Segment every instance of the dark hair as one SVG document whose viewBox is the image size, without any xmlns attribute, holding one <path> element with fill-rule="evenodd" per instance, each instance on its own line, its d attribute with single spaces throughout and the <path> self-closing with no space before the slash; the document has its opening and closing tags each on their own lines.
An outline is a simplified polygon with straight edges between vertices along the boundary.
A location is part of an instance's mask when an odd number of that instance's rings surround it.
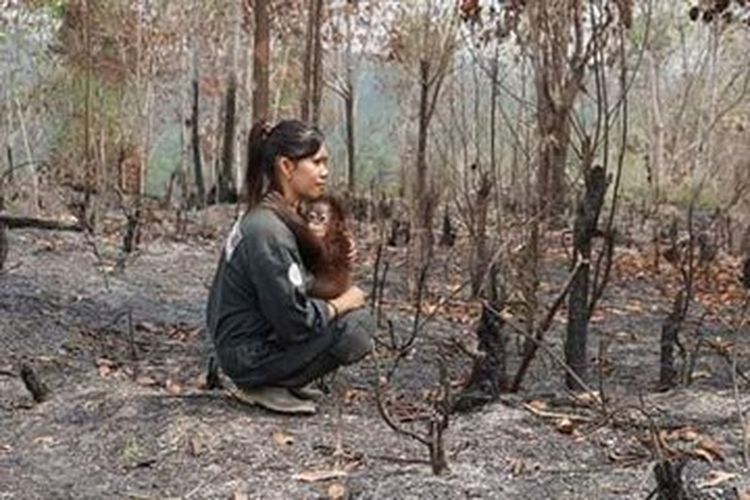
<svg viewBox="0 0 750 500">
<path fill-rule="evenodd" d="M 318 128 L 306 124 L 298 120 L 282 120 L 272 128 L 268 122 L 260 121 L 255 123 L 250 132 L 248 142 L 248 158 L 245 179 L 245 193 L 248 211 L 260 202 L 264 194 L 264 186 L 272 190 L 280 191 L 280 186 L 276 177 L 274 167 L 278 157 L 283 156 L 295 161 L 310 157 L 320 149 L 324 142 L 324 136 Z"/>
</svg>

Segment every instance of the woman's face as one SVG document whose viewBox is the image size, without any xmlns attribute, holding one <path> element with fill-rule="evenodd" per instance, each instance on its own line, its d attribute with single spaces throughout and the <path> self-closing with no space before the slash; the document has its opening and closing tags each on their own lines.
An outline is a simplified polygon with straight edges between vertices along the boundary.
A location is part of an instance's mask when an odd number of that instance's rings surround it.
<svg viewBox="0 0 750 500">
<path fill-rule="evenodd" d="M 325 193 L 329 173 L 328 164 L 329 157 L 326 146 L 322 145 L 320 149 L 312 156 L 296 161 L 294 168 L 291 168 L 288 173 L 288 184 L 291 191 L 298 199 L 305 200 L 315 200 Z"/>
</svg>

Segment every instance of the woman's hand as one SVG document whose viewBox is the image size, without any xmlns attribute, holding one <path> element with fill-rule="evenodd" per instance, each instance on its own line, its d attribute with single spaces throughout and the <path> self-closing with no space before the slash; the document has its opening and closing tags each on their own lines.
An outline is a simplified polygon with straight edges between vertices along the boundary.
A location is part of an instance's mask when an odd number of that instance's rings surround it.
<svg viewBox="0 0 750 500">
<path fill-rule="evenodd" d="M 352 286 L 337 298 L 330 300 L 331 305 L 333 306 L 338 316 L 341 316 L 351 311 L 365 306 L 367 297 L 364 291 L 357 286 Z"/>
</svg>

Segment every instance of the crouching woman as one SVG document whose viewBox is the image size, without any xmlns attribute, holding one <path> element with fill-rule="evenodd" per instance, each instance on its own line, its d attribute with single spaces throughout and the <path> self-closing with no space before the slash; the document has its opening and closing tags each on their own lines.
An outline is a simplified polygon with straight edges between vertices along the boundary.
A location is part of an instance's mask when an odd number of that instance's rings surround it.
<svg viewBox="0 0 750 500">
<path fill-rule="evenodd" d="M 314 200 L 324 194 L 329 175 L 328 156 L 322 132 L 295 120 L 285 120 L 272 127 L 259 122 L 250 133 L 247 171 L 245 183 L 248 206 L 244 216 L 236 223 L 226 241 L 211 288 L 207 308 L 208 329 L 220 368 L 230 380 L 230 393 L 244 402 L 282 413 L 314 413 L 316 409 L 305 388 L 307 384 L 343 365 L 354 363 L 367 355 L 373 347 L 374 321 L 365 308 L 365 293 L 354 285 L 332 300 L 322 300 L 308 296 L 314 278 L 309 270 L 321 251 L 319 239 L 311 235 L 298 210 L 301 202 Z"/>
</svg>

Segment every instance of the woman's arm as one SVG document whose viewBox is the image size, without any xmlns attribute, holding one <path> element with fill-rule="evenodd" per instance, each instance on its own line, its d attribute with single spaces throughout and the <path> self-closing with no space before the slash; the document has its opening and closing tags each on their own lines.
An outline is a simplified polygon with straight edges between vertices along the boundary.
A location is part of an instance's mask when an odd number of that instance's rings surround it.
<svg viewBox="0 0 750 500">
<path fill-rule="evenodd" d="M 280 343 L 287 344 L 301 342 L 319 333 L 325 328 L 330 317 L 330 309 L 325 301 L 309 297 L 305 291 L 301 258 L 292 234 L 282 228 L 258 228 L 245 238 L 246 243 L 245 248 L 250 276 L 257 294 L 261 312 L 270 323 Z"/>
</svg>

